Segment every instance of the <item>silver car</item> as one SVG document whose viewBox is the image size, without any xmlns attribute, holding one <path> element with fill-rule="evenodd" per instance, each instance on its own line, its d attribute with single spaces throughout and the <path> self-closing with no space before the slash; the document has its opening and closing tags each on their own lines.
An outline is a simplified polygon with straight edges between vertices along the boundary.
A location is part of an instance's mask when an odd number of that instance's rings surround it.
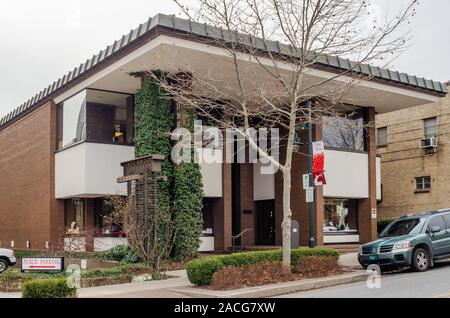
<svg viewBox="0 0 450 318">
<path fill-rule="evenodd" d="M 16 259 L 14 253 L 14 251 L 9 249 L 4 249 L 0 248 L 0 273 L 4 272 L 9 266 L 14 266 L 16 263 Z"/>
</svg>

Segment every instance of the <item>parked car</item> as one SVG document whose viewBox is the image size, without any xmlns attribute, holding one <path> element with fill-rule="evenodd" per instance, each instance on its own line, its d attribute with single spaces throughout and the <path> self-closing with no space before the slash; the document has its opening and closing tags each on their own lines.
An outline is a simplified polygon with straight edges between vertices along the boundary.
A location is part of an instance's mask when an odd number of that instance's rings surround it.
<svg viewBox="0 0 450 318">
<path fill-rule="evenodd" d="M 4 272 L 9 266 L 14 266 L 16 263 L 16 259 L 14 253 L 14 251 L 9 249 L 4 249 L 0 248 L 0 273 Z"/>
<path fill-rule="evenodd" d="M 423 272 L 434 266 L 434 261 L 450 257 L 450 209 L 442 210 L 412 215 L 404 216 L 387 226 L 380 234 L 377 240 L 361 246 L 358 253 L 358 261 L 365 269 L 371 264 L 378 264 L 382 269 L 388 267 L 392 268 L 411 267 L 414 271 Z"/>
</svg>

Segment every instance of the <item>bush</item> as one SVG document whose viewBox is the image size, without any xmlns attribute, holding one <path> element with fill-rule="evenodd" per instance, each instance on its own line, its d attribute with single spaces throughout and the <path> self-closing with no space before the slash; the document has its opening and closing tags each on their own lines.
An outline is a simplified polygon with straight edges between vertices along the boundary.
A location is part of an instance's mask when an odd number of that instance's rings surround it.
<svg viewBox="0 0 450 318">
<path fill-rule="evenodd" d="M 377 221 L 377 232 L 380 233 L 391 223 L 397 219 L 394 218 L 384 218 L 386 219 L 381 219 Z"/>
<path fill-rule="evenodd" d="M 120 262 L 123 264 L 133 264 L 141 262 L 140 258 L 137 255 L 128 245 L 118 245 L 118 246 L 98 254 L 97 258 L 102 260 L 115 261 Z"/>
<path fill-rule="evenodd" d="M 65 298 L 76 297 L 76 289 L 68 287 L 66 278 L 56 278 L 58 279 L 34 280 L 28 281 L 24 283 L 22 291 L 22 298 Z"/>
<path fill-rule="evenodd" d="M 214 256 L 196 259 L 187 264 L 187 271 L 188 277 L 191 283 L 201 286 L 206 285 L 210 285 L 213 277 L 214 273 L 223 268 L 228 267 L 238 267 L 260 263 L 267 262 L 280 262 L 282 259 L 282 250 L 274 250 L 272 251 L 262 251 L 243 253 L 239 253 L 221 256 Z M 299 260 L 305 257 L 316 256 L 323 256 L 332 257 L 338 260 L 339 254 L 336 250 L 327 248 L 315 248 L 313 249 L 303 248 L 292 250 L 291 257 L 291 264 L 295 265 L 299 263 Z"/>
</svg>

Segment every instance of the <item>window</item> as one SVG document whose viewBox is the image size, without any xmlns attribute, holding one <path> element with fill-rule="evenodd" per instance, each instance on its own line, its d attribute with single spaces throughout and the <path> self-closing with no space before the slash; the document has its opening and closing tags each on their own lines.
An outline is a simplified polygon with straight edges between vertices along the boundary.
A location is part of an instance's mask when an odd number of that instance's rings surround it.
<svg viewBox="0 0 450 318">
<path fill-rule="evenodd" d="M 431 188 L 431 177 L 429 176 L 425 176 L 423 177 L 419 177 L 415 178 L 416 182 L 416 191 L 429 191 Z"/>
<path fill-rule="evenodd" d="M 203 221 L 203 229 L 202 234 L 207 236 L 208 235 L 213 235 L 213 211 L 214 199 L 205 198 L 204 200 L 203 198 L 203 209 L 202 213 Z"/>
<path fill-rule="evenodd" d="M 109 237 L 115 237 L 126 236 L 126 234 L 123 230 L 122 224 L 115 223 L 111 218 L 111 214 L 114 210 L 113 203 L 109 200 L 102 198 L 95 198 L 94 201 L 94 217 L 95 237 L 103 237 L 101 236 Z"/>
<path fill-rule="evenodd" d="M 79 142 L 86 141 L 104 143 L 132 144 L 134 136 L 134 104 L 133 95 L 90 89 L 86 89 L 58 105 L 57 112 L 57 138 L 58 150 Z"/>
<path fill-rule="evenodd" d="M 341 117 L 334 117 L 324 116 L 322 122 L 323 138 L 325 147 L 344 150 L 350 150 L 363 151 L 365 150 L 364 133 L 364 121 L 362 117 L 353 118 Z"/>
<path fill-rule="evenodd" d="M 418 234 L 422 231 L 426 218 L 417 218 L 415 219 L 398 220 L 392 223 L 380 234 L 380 238 L 385 237 L 392 237 L 410 234 Z"/>
<path fill-rule="evenodd" d="M 377 146 L 386 146 L 387 144 L 387 127 L 377 128 Z"/>
<path fill-rule="evenodd" d="M 437 118 L 435 117 L 432 118 L 424 119 L 423 123 L 424 127 L 424 138 L 428 138 L 437 137 Z"/>
<path fill-rule="evenodd" d="M 79 234 L 85 230 L 85 204 L 84 199 L 74 198 L 76 199 L 71 199 L 65 200 L 65 222 L 66 234 Z"/>
<path fill-rule="evenodd" d="M 358 217 L 357 216 L 358 212 L 357 207 L 357 200 L 333 199 L 325 199 L 325 208 L 324 215 L 325 213 L 323 228 L 324 233 L 334 233 L 338 232 L 347 233 L 353 233 L 357 232 Z"/>
<path fill-rule="evenodd" d="M 432 228 L 434 227 L 438 227 L 442 230 L 444 230 L 446 229 L 446 225 L 443 216 L 436 216 L 431 219 L 428 225 L 427 232 L 430 233 Z"/>
</svg>

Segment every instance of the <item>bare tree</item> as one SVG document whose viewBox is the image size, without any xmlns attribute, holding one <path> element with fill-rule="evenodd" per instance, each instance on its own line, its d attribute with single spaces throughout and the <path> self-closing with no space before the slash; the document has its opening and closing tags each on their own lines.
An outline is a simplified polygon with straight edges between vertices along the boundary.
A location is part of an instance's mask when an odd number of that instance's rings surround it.
<svg viewBox="0 0 450 318">
<path fill-rule="evenodd" d="M 110 196 L 108 200 L 113 207 L 113 211 L 107 219 L 107 221 L 121 227 L 122 231 L 126 233 L 128 243 L 131 248 L 149 269 L 152 278 L 158 280 L 162 278 L 161 268 L 161 264 L 169 258 L 172 248 L 173 242 L 174 222 L 171 220 L 166 220 L 159 222 L 160 218 L 158 217 L 148 224 L 142 221 L 137 212 L 137 208 L 135 203 L 133 197 Z"/>
<path fill-rule="evenodd" d="M 354 102 L 348 96 L 361 81 L 371 79 L 357 71 L 363 63 L 376 63 L 383 67 L 405 48 L 409 36 L 408 32 L 401 32 L 401 28 L 415 13 L 416 0 L 414 0 L 394 14 L 387 14 L 380 19 L 370 16 L 370 1 L 362 0 L 200 0 L 194 1 L 174 0 L 188 19 L 215 27 L 221 39 L 208 39 L 209 43 L 224 50 L 223 71 L 198 72 L 189 64 L 173 67 L 184 76 L 174 76 L 178 85 L 155 76 L 174 99 L 182 105 L 196 109 L 198 114 L 217 127 L 234 129 L 260 157 L 283 174 L 283 267 L 290 271 L 291 229 L 291 171 L 294 151 L 294 142 L 299 126 L 309 123 L 321 124 L 323 116 L 343 116 L 341 110 Z M 276 158 L 267 147 L 260 145 L 251 127 L 280 128 L 281 159 Z M 324 77 L 317 76 L 313 71 L 319 71 L 339 55 L 349 66 L 345 68 L 335 68 Z M 306 106 L 312 102 L 312 109 Z"/>
</svg>

